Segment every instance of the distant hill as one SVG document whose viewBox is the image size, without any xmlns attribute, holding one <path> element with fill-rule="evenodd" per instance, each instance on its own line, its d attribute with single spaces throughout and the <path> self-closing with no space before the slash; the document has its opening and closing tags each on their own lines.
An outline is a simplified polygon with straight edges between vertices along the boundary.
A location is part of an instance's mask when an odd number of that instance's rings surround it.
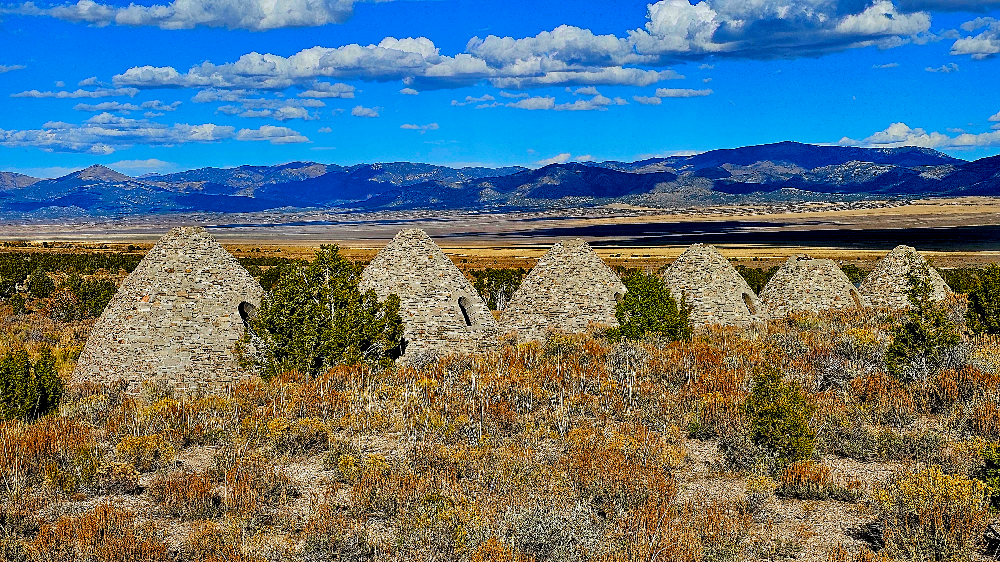
<svg viewBox="0 0 1000 562">
<path fill-rule="evenodd" d="M 538 168 L 455 168 L 408 162 L 361 164 L 347 167 L 309 162 L 295 162 L 274 166 L 242 166 L 230 169 L 208 168 L 133 178 L 98 165 L 59 178 L 42 180 L 14 173 L 0 172 L 0 213 L 10 218 L 38 216 L 118 216 L 197 212 L 225 213 L 285 209 L 387 210 L 398 209 L 507 211 L 620 204 L 665 207 L 812 200 L 847 200 L 972 195 L 1000 196 L 1000 156 L 967 162 L 927 148 L 869 149 L 784 142 L 633 162 L 563 163 Z"/>
</svg>

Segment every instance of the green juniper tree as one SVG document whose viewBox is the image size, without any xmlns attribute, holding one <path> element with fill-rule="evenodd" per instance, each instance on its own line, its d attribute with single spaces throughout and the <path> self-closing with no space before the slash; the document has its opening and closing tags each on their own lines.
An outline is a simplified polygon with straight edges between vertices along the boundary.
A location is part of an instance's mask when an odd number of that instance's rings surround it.
<svg viewBox="0 0 1000 562">
<path fill-rule="evenodd" d="M 974 289 L 969 292 L 969 308 L 967 316 L 971 328 L 977 332 L 983 332 L 991 334 L 1000 334 L 1000 266 L 992 264 L 983 270 L 979 271 L 977 282 Z"/>
<path fill-rule="evenodd" d="M 399 312 L 399 298 L 392 294 L 383 302 L 379 302 L 373 290 L 362 292 L 358 289 L 361 267 L 340 255 L 336 246 L 323 246 L 312 262 L 283 268 L 282 274 L 263 297 L 259 311 L 248 320 L 248 329 L 237 348 L 242 364 L 266 378 L 285 372 L 296 371 L 309 376 L 316 376 L 337 365 L 350 364 L 365 364 L 377 367 L 387 367 L 403 350 L 403 327 Z"/>
<path fill-rule="evenodd" d="M 41 268 L 36 268 L 27 280 L 29 293 L 32 297 L 44 299 L 50 297 L 56 290 L 55 284 L 45 271 Z"/>
<path fill-rule="evenodd" d="M 674 340 L 688 339 L 693 331 L 689 321 L 689 309 L 683 299 L 678 303 L 672 296 L 668 288 L 659 276 L 634 270 L 622 279 L 627 291 L 616 307 L 616 316 L 620 326 L 608 332 L 609 338 L 640 339 L 647 334 L 655 334 Z"/>
<path fill-rule="evenodd" d="M 905 320 L 893 329 L 893 340 L 888 349 L 886 359 L 889 372 L 902 381 L 926 381 L 941 369 L 947 358 L 947 353 L 961 342 L 961 337 L 956 326 L 949 318 L 945 307 L 931 299 L 931 287 L 928 272 L 925 265 L 922 271 L 910 272 L 907 276 L 909 286 L 907 293 L 910 306 Z"/>
<path fill-rule="evenodd" d="M 37 361 L 33 363 L 25 350 L 8 351 L 0 360 L 0 420 L 18 419 L 29 421 L 36 419 L 56 409 L 63 391 L 63 385 L 56 368 L 56 361 L 49 348 L 44 348 Z"/>
<path fill-rule="evenodd" d="M 808 425 L 816 407 L 810 403 L 799 385 L 785 381 L 778 368 L 768 368 L 754 375 L 754 386 L 744 405 L 750 436 L 754 444 L 761 448 L 770 456 L 771 468 L 783 468 L 796 461 L 809 459 L 814 451 L 816 434 Z"/>
</svg>

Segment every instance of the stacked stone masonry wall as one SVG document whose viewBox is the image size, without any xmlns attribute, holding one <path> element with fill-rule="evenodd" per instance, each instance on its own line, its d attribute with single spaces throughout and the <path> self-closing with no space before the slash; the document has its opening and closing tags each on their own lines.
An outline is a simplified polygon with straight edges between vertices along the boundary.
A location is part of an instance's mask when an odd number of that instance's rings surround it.
<svg viewBox="0 0 1000 562">
<path fill-rule="evenodd" d="M 924 257 L 911 247 L 900 244 L 879 261 L 860 286 L 861 292 L 875 308 L 910 308 L 907 293 L 909 285 L 908 274 L 919 274 L 926 268 L 931 288 L 931 298 L 935 300 L 943 300 L 951 293 L 950 289 L 937 271 L 927 263 Z"/>
<path fill-rule="evenodd" d="M 615 312 L 618 300 L 627 292 L 620 279 L 581 238 L 557 243 L 541 258 L 512 297 L 503 314 L 503 329 L 517 332 L 521 340 L 544 340 L 548 331 L 584 332 L 592 325 L 618 326 Z"/>
<path fill-rule="evenodd" d="M 243 302 L 259 307 L 262 290 L 256 280 L 202 228 L 174 228 L 158 242 L 126 279 L 94 326 L 73 374 L 74 380 L 107 383 L 124 380 L 128 382 L 129 392 L 138 392 L 144 382 L 165 383 L 181 393 L 215 389 L 233 383 L 241 374 L 231 350 L 244 332 L 244 322 L 238 309 Z"/>
<path fill-rule="evenodd" d="M 400 298 L 400 313 L 404 326 L 404 337 L 407 343 L 401 363 L 406 363 L 418 356 L 474 352 L 494 338 L 499 328 L 493 315 L 470 282 L 424 231 L 417 229 L 402 230 L 371 262 L 363 271 L 360 287 L 363 291 L 373 288 L 380 300 L 394 293 Z"/>
<path fill-rule="evenodd" d="M 761 292 L 760 299 L 767 311 L 768 315 L 775 318 L 784 316 L 791 312 L 808 311 L 815 312 L 836 309 L 863 308 L 868 305 L 866 301 L 834 261 L 827 259 L 813 259 L 800 254 L 789 258 L 768 282 Z"/>
<path fill-rule="evenodd" d="M 709 325 L 745 325 L 759 318 L 763 312 L 763 308 L 756 295 L 732 264 L 711 245 L 693 244 L 663 272 L 662 277 L 669 288 L 674 299 L 680 302 L 683 296 L 686 305 L 691 307 L 690 319 L 693 326 L 699 327 Z"/>
</svg>

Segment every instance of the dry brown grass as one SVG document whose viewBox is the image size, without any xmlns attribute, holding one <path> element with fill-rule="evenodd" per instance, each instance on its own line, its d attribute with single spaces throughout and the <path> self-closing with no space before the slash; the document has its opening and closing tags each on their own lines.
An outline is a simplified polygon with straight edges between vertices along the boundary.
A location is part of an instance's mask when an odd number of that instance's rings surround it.
<svg viewBox="0 0 1000 562">
<path fill-rule="evenodd" d="M 1000 377 L 992 338 L 969 339 L 950 367 L 924 383 L 902 384 L 885 373 L 883 355 L 893 317 L 844 312 L 795 316 L 760 326 L 707 330 L 689 341 L 612 344 L 598 335 L 554 335 L 545 343 L 514 346 L 508 342 L 483 355 L 442 358 L 422 367 L 375 372 L 359 367 L 339 367 L 311 380 L 291 372 L 269 381 L 247 379 L 220 396 L 175 396 L 151 387 L 138 397 L 123 397 L 120 388 L 80 385 L 70 389 L 58 415 L 31 423 L 0 423 L 0 463 L 3 551 L 42 560 L 97 559 L 260 560 L 483 560 L 718 561 L 799 559 L 872 562 L 890 553 L 902 560 L 924 560 L 910 549 L 941 528 L 952 534 L 940 560 L 979 556 L 983 526 L 993 518 L 965 495 L 942 491 L 915 519 L 902 509 L 906 477 L 932 466 L 953 481 L 940 489 L 965 490 L 982 461 L 979 451 L 1000 437 Z M 744 404 L 757 371 L 773 366 L 801 387 L 815 411 L 809 425 L 817 433 L 816 457 L 767 476 L 759 472 L 768 452 L 746 438 Z M 832 527 L 810 514 L 863 508 L 857 527 Z M 54 341 L 77 341 L 54 326 Z M 959 518 L 957 508 L 972 510 L 973 517 Z M 883 475 L 904 471 L 886 484 Z"/>
</svg>

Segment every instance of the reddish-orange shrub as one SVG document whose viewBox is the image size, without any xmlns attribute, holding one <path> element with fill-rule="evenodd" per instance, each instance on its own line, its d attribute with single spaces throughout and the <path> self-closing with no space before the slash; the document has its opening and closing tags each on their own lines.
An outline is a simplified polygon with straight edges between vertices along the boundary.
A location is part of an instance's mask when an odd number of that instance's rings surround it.
<svg viewBox="0 0 1000 562">
<path fill-rule="evenodd" d="M 151 500 L 157 504 L 167 513 L 171 515 L 190 519 L 211 517 L 217 515 L 221 510 L 221 499 L 213 490 L 213 484 L 209 475 L 187 471 L 178 471 L 167 474 L 158 474 L 150 484 L 147 492 Z"/>
<path fill-rule="evenodd" d="M 651 501 L 670 501 L 677 494 L 677 484 L 663 458 L 665 445 L 661 437 L 644 426 L 623 425 L 618 428 L 622 433 L 613 432 L 608 436 L 584 429 L 575 430 L 569 435 L 570 447 L 565 463 L 568 475 L 581 498 L 591 501 L 596 508 L 611 515 L 630 510 Z"/>
<path fill-rule="evenodd" d="M 22 487 L 37 484 L 49 472 L 54 471 L 75 473 L 74 463 L 83 455 L 87 454 L 91 455 L 96 444 L 91 428 L 71 419 L 48 416 L 30 424 L 14 421 L 0 423 L 0 475 L 4 478 L 7 489 L 16 490 Z"/>
<path fill-rule="evenodd" d="M 776 495 L 806 500 L 823 500 L 832 499 L 850 502 L 856 501 L 861 495 L 860 483 L 856 482 L 845 483 L 832 475 L 830 468 L 819 463 L 807 460 L 795 462 L 784 471 L 779 487 L 776 491 Z"/>
<path fill-rule="evenodd" d="M 151 524 L 138 524 L 134 513 L 103 503 L 91 511 L 77 516 L 63 516 L 52 525 L 42 525 L 37 535 L 29 545 L 33 557 L 40 562 L 76 562 L 82 560 L 98 560 L 104 562 L 156 562 L 169 560 L 161 532 Z"/>
<path fill-rule="evenodd" d="M 240 518 L 256 519 L 266 515 L 277 506 L 298 494 L 289 477 L 281 470 L 273 466 L 265 458 L 254 454 L 248 456 L 235 458 L 223 474 L 225 489 L 223 504 L 229 514 Z"/>
<path fill-rule="evenodd" d="M 231 529 L 225 529 L 212 522 L 206 521 L 198 523 L 188 534 L 183 547 L 184 560 L 189 560 L 193 562 L 264 562 L 263 559 L 245 552 L 241 533 Z"/>
<path fill-rule="evenodd" d="M 894 378 L 883 372 L 877 372 L 867 376 L 854 379 L 850 382 L 850 394 L 855 400 L 861 413 L 867 417 L 871 423 L 903 426 L 911 422 L 916 412 L 916 405 L 912 390 Z"/>
</svg>

